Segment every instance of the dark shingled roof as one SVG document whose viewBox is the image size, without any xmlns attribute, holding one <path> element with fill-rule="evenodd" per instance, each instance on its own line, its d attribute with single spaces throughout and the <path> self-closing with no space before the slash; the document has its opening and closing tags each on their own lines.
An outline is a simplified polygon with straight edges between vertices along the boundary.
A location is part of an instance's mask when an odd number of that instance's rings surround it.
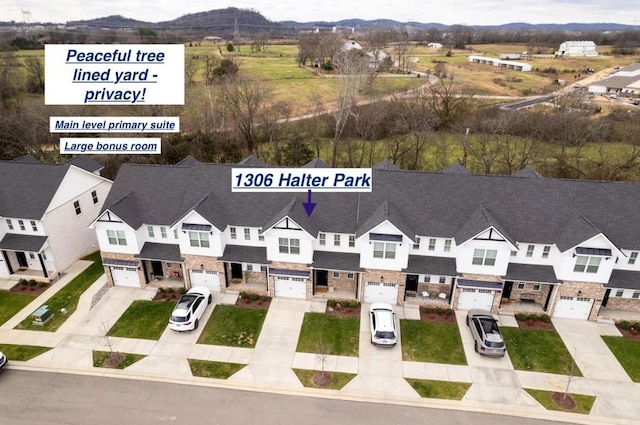
<svg viewBox="0 0 640 425">
<path fill-rule="evenodd" d="M 313 201 L 317 204 L 312 216 L 308 218 L 300 201 L 292 202 L 292 193 L 231 193 L 231 171 L 234 165 L 197 163 L 192 166 L 178 166 L 123 164 L 103 207 L 112 211 L 135 229 L 142 224 L 171 225 L 197 206 L 204 211 L 203 199 L 210 193 L 215 194 L 214 202 L 207 204 L 207 217 L 222 217 L 219 222 L 234 226 L 263 227 L 285 212 L 314 236 L 317 231 L 354 234 L 372 226 L 387 214 L 386 218 L 412 238 L 416 235 L 449 238 L 459 235 L 460 229 L 468 223 L 479 232 L 483 230 L 472 216 L 485 224 L 499 226 L 498 231 L 512 240 L 530 243 L 557 244 L 562 251 L 579 244 L 600 231 L 619 247 L 626 249 L 640 249 L 640 220 L 633 219 L 640 209 L 640 183 L 613 182 L 544 178 L 520 178 L 505 176 L 373 169 L 373 190 L 369 193 L 322 192 L 314 193 Z M 38 176 L 37 181 L 42 184 L 48 181 Z"/>
<path fill-rule="evenodd" d="M 534 178 L 542 178 L 544 177 L 531 167 L 529 166 L 528 166 L 524 168 L 513 174 L 513 176 L 519 177 Z"/>
<path fill-rule="evenodd" d="M 409 255 L 408 264 L 407 268 L 403 270 L 404 273 L 411 274 L 428 274 L 448 276 L 457 276 L 456 267 L 456 259 L 452 257 L 441 257 L 423 256 Z"/>
<path fill-rule="evenodd" d="M 384 170 L 399 170 L 401 169 L 388 160 L 386 159 L 385 159 L 380 162 L 376 164 L 372 167 L 373 169 Z"/>
<path fill-rule="evenodd" d="M 30 154 L 26 154 L 20 157 L 19 157 L 12 160 L 13 162 L 30 163 L 41 163 L 41 161 L 40 161 L 31 155 Z"/>
<path fill-rule="evenodd" d="M 504 280 L 549 283 L 558 283 L 559 281 L 556 276 L 552 266 L 546 266 L 526 264 L 522 264 L 510 263 Z"/>
<path fill-rule="evenodd" d="M 151 260 L 158 260 L 176 262 L 182 262 L 185 260 L 180 255 L 180 249 L 178 244 L 155 243 L 149 242 L 145 242 L 139 254 L 133 256 L 136 258 Z"/>
<path fill-rule="evenodd" d="M 39 252 L 49 237 L 45 236 L 41 236 L 7 233 L 0 242 L 0 249 L 14 251 Z"/>
<path fill-rule="evenodd" d="M 220 260 L 228 262 L 253 263 L 254 264 L 271 264 L 267 259 L 266 247 L 256 247 L 226 244 L 223 255 Z"/>
<path fill-rule="evenodd" d="M 632 289 L 636 290 L 640 290 L 640 272 L 635 271 L 619 270 L 613 270 L 610 277 L 609 282 L 604 285 L 605 287 L 609 288 Z"/>
<path fill-rule="evenodd" d="M 302 168 L 331 168 L 326 162 L 319 158 L 317 158 L 302 166 Z"/>
<path fill-rule="evenodd" d="M 250 167 L 265 167 L 266 165 L 263 161 L 259 159 L 254 155 L 252 154 L 238 163 L 238 165 Z"/>
<path fill-rule="evenodd" d="M 356 272 L 364 270 L 359 267 L 360 262 L 360 255 L 355 253 L 332 252 L 328 251 L 318 251 L 314 251 L 312 268 L 326 270 L 335 270 Z"/>
<path fill-rule="evenodd" d="M 448 167 L 440 171 L 441 173 L 460 174 L 470 174 L 470 172 L 463 166 L 458 162 L 456 161 L 455 163 Z"/>
<path fill-rule="evenodd" d="M 516 246 L 515 240 L 509 236 L 499 223 L 493 217 L 481 203 L 470 216 L 468 220 L 455 236 L 457 244 L 460 244 L 472 238 L 491 227 L 492 227 L 502 234 L 512 245 Z"/>
<path fill-rule="evenodd" d="M 70 164 L 76 166 L 92 173 L 94 173 L 104 168 L 102 165 L 87 155 L 79 155 L 65 162 L 65 164 Z"/>
</svg>

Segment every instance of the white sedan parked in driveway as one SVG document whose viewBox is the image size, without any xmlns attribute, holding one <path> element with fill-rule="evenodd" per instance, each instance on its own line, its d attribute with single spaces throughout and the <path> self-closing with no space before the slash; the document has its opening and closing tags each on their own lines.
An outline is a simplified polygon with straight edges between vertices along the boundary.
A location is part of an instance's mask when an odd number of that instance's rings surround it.
<svg viewBox="0 0 640 425">
<path fill-rule="evenodd" d="M 197 329 L 201 318 L 206 310 L 207 305 L 211 303 L 212 297 L 210 289 L 202 286 L 197 286 L 190 289 L 183 295 L 175 306 L 169 321 L 169 326 L 172 330 L 181 331 L 187 331 Z"/>
</svg>

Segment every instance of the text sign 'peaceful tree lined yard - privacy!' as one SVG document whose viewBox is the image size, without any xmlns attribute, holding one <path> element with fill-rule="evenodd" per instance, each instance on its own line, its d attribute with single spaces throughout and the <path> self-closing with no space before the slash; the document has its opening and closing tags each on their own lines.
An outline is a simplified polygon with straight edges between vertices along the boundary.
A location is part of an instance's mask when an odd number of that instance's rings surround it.
<svg viewBox="0 0 640 425">
<path fill-rule="evenodd" d="M 45 48 L 45 105 L 114 105 L 118 104 L 149 105 L 184 105 L 184 45 L 150 44 L 106 45 L 55 45 L 47 44 Z"/>
</svg>

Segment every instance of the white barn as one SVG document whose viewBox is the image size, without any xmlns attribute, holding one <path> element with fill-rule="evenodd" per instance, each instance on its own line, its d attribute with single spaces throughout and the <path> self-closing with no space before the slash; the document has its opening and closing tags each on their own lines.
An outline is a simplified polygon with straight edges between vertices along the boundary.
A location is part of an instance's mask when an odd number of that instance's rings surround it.
<svg viewBox="0 0 640 425">
<path fill-rule="evenodd" d="M 555 54 L 556 56 L 561 57 L 595 57 L 599 55 L 596 44 L 592 41 L 566 41 L 561 44 Z"/>
</svg>

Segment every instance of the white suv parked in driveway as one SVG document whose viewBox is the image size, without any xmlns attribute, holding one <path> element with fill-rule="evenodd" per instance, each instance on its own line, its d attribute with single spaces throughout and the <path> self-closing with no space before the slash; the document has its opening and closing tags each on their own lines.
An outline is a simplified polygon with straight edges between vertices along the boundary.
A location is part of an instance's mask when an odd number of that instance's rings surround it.
<svg viewBox="0 0 640 425">
<path fill-rule="evenodd" d="M 211 303 L 212 299 L 211 291 L 207 287 L 197 286 L 190 289 L 183 295 L 175 306 L 169 321 L 169 326 L 172 330 L 181 331 L 187 331 L 197 329 L 201 318 L 206 310 L 207 305 Z"/>
<path fill-rule="evenodd" d="M 385 347 L 392 347 L 396 345 L 397 341 L 397 325 L 396 316 L 391 305 L 384 303 L 373 303 L 370 308 L 371 343 L 378 346 Z"/>
<path fill-rule="evenodd" d="M 1 352 L 0 353 L 0 370 L 1 370 L 5 367 L 7 363 L 7 359 L 5 355 Z"/>
</svg>

